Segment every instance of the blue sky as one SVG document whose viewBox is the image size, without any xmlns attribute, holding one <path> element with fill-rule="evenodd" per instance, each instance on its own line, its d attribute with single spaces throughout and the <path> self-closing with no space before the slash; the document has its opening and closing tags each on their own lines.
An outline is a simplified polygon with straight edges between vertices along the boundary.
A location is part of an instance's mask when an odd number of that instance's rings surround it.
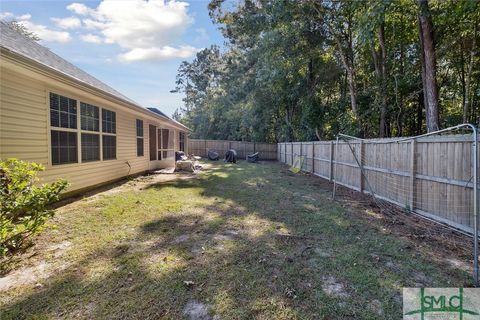
<svg viewBox="0 0 480 320">
<path fill-rule="evenodd" d="M 0 18 L 7 21 L 15 19 L 40 36 L 42 44 L 62 57 L 86 71 L 145 107 L 158 107 L 170 116 L 182 103 L 182 95 L 170 93 L 175 85 L 175 79 L 178 67 L 183 60 L 192 61 L 196 51 L 214 44 L 222 45 L 224 41 L 216 25 L 212 24 L 207 11 L 208 0 L 190 1 L 134 0 L 70 1 L 15 0 L 17 1 L 1 0 L 0 5 Z"/>
</svg>

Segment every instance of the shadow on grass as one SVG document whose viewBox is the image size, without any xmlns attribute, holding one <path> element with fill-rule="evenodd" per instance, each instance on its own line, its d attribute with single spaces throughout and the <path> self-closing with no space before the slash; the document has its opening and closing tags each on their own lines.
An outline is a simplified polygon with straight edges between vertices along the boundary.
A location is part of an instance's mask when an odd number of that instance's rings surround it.
<svg viewBox="0 0 480 320">
<path fill-rule="evenodd" d="M 237 165 L 222 165 L 220 170 L 213 170 L 202 175 L 198 179 L 154 184 L 146 188 L 160 191 L 164 188 L 201 188 L 201 196 L 214 200 L 214 204 L 205 206 L 205 215 L 193 213 L 172 214 L 146 222 L 140 226 L 136 239 L 110 247 L 100 248 L 62 273 L 53 276 L 45 286 L 33 294 L 20 298 L 6 307 L 4 318 L 18 319 L 30 317 L 109 318 L 136 319 L 181 318 L 184 305 L 192 299 L 212 306 L 215 313 L 226 319 L 268 318 L 272 319 L 311 318 L 398 318 L 401 313 L 400 287 L 419 285 L 446 286 L 446 272 L 419 255 L 404 251 L 404 242 L 380 233 L 366 222 L 353 216 L 338 205 L 312 189 L 316 178 L 292 175 L 277 164 L 261 165 L 242 164 Z M 463 274 L 448 274 L 456 281 L 461 281 Z M 415 272 L 424 274 L 420 280 L 415 278 Z M 194 281 L 193 285 L 186 286 L 183 281 Z M 251 233 L 249 227 L 259 232 Z"/>
</svg>

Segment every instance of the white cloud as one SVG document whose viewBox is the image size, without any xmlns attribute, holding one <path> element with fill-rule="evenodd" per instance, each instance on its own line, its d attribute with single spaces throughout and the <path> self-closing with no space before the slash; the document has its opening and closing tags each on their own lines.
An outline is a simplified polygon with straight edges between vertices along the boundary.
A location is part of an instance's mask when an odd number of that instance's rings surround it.
<svg viewBox="0 0 480 320">
<path fill-rule="evenodd" d="M 47 27 L 43 25 L 33 23 L 27 19 L 23 21 L 19 21 L 19 23 L 26 27 L 29 31 L 34 33 L 40 37 L 41 41 L 47 41 L 65 43 L 71 41 L 71 37 L 69 33 L 64 31 L 58 31 L 52 30 Z"/>
<path fill-rule="evenodd" d="M 100 22 L 90 19 L 83 19 L 83 23 L 86 28 L 89 29 L 101 29 L 104 25 L 104 23 Z"/>
<path fill-rule="evenodd" d="M 9 12 L 1 12 L 0 15 L 0 19 L 5 19 L 14 17 L 13 13 Z"/>
<path fill-rule="evenodd" d="M 75 17 L 69 17 L 65 18 L 51 18 L 51 20 L 55 22 L 57 26 L 63 29 L 72 29 L 77 28 L 81 26 L 81 22 L 79 18 Z"/>
<path fill-rule="evenodd" d="M 89 8 L 85 5 L 81 3 L 73 3 L 65 7 L 69 10 L 75 13 L 81 15 L 85 15 L 90 14 L 95 10 L 93 10 Z"/>
<path fill-rule="evenodd" d="M 125 62 L 148 61 L 154 61 L 170 59 L 175 58 L 187 58 L 195 54 L 199 50 L 195 48 L 190 46 L 183 46 L 176 48 L 169 46 L 164 46 L 160 48 L 155 47 L 149 48 L 136 48 L 129 51 L 123 54 L 119 55 L 119 59 Z"/>
<path fill-rule="evenodd" d="M 90 8 L 80 3 L 73 3 L 67 6 L 69 10 L 85 17 L 82 22 L 87 29 L 100 33 L 104 38 L 104 42 L 110 44 L 117 44 L 127 51 L 119 56 L 120 60 L 125 61 L 158 60 L 179 57 L 184 58 L 195 53 L 197 49 L 187 46 L 173 47 L 172 43 L 177 42 L 194 19 L 188 15 L 188 3 L 174 0 L 166 2 L 162 0 L 132 0 L 126 1 L 104 0 L 95 8 Z"/>
<path fill-rule="evenodd" d="M 204 28 L 197 28 L 195 31 L 199 34 L 195 37 L 194 42 L 202 42 L 207 41 L 209 40 L 209 36 L 207 32 Z"/>
<path fill-rule="evenodd" d="M 81 35 L 80 37 L 82 41 L 90 43 L 94 43 L 98 44 L 102 42 L 102 40 L 99 36 L 92 34 L 84 34 L 86 35 Z"/>
<path fill-rule="evenodd" d="M 16 19 L 21 20 L 27 20 L 31 19 L 32 15 L 31 17 L 31 14 L 25 14 L 23 15 L 17 16 Z"/>
<path fill-rule="evenodd" d="M 0 19 L 20 20 L 28 20 L 31 18 L 31 14 L 25 14 L 18 16 L 17 16 L 10 12 L 3 12 L 1 13 L 0 14 Z"/>
</svg>

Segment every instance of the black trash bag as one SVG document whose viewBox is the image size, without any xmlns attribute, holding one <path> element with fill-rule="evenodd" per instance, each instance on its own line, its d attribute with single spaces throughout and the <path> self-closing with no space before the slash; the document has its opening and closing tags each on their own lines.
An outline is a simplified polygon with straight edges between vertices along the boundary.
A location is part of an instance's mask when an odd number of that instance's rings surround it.
<svg viewBox="0 0 480 320">
<path fill-rule="evenodd" d="M 231 149 L 227 151 L 225 155 L 225 162 L 236 163 L 237 161 L 237 154 L 235 150 Z"/>
<path fill-rule="evenodd" d="M 256 152 L 256 153 L 249 155 L 247 155 L 247 161 L 251 163 L 256 163 L 259 159 L 259 152 Z"/>
<path fill-rule="evenodd" d="M 185 160 L 188 158 L 184 155 L 186 154 L 182 151 L 176 151 L 175 154 L 175 161 Z"/>
<path fill-rule="evenodd" d="M 219 160 L 219 154 L 217 152 L 210 150 L 209 150 L 207 154 L 208 159 L 211 160 L 215 161 Z"/>
</svg>

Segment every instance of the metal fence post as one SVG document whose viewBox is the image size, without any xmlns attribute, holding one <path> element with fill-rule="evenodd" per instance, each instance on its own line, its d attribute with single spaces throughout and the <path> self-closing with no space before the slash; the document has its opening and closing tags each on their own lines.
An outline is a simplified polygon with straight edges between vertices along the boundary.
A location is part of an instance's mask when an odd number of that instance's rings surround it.
<svg viewBox="0 0 480 320">
<path fill-rule="evenodd" d="M 300 142 L 300 158 L 304 157 L 303 156 L 303 144 L 304 143 Z M 304 163 L 304 160 L 303 163 L 300 159 L 301 165 L 300 171 L 304 170 L 303 169 Z"/>
<path fill-rule="evenodd" d="M 363 193 L 364 188 L 363 169 L 363 165 L 364 165 L 363 161 L 364 149 L 364 144 L 362 139 L 360 142 L 359 150 L 360 158 L 360 164 L 359 168 L 360 172 L 359 181 L 359 188 L 361 193 Z"/>
<path fill-rule="evenodd" d="M 330 141 L 330 161 L 329 176 L 329 180 L 332 181 L 333 179 L 333 162 L 334 146 L 333 141 Z M 338 142 L 338 137 L 337 139 L 337 144 Z"/>
<path fill-rule="evenodd" d="M 294 161 L 293 148 L 293 142 L 290 142 L 291 148 L 291 164 L 292 166 Z"/>
<path fill-rule="evenodd" d="M 473 133 L 473 181 L 474 185 L 473 189 L 474 195 L 473 194 L 474 223 L 473 227 L 474 231 L 473 233 L 474 247 L 474 284 L 476 287 L 480 286 L 479 280 L 478 251 L 478 200 L 477 196 L 478 188 L 478 177 L 477 173 L 478 163 L 478 136 L 476 127 L 472 125 Z"/>
<path fill-rule="evenodd" d="M 316 143 L 312 142 L 312 173 L 315 174 L 315 144 Z"/>
<path fill-rule="evenodd" d="M 337 165 L 338 159 L 337 160 L 338 154 L 338 149 L 339 141 L 339 137 L 337 134 L 336 145 L 335 155 L 334 170 L 334 183 L 333 190 L 332 199 L 335 199 L 336 188 L 337 176 L 337 171 L 338 163 Z"/>
</svg>

